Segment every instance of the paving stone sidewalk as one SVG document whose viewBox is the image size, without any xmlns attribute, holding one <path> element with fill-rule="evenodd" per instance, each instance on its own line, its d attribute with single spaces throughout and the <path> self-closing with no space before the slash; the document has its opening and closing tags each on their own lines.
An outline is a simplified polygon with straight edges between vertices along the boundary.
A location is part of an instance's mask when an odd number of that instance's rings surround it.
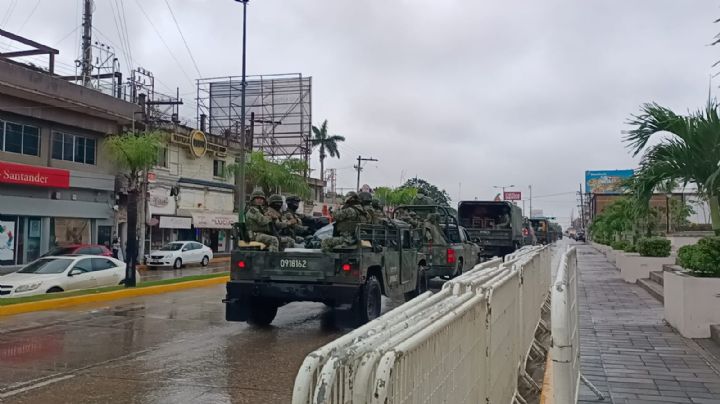
<svg viewBox="0 0 720 404">
<path fill-rule="evenodd" d="M 625 283 L 616 268 L 606 260 L 605 256 L 589 245 L 578 245 L 581 352 L 582 373 L 607 397 L 602 403 L 624 404 L 673 403 L 687 403 L 720 404 L 720 349 L 704 340 L 685 339 L 663 321 L 663 306 L 648 293 L 637 285 Z M 600 403 L 586 386 L 581 386 L 579 403 Z"/>
</svg>

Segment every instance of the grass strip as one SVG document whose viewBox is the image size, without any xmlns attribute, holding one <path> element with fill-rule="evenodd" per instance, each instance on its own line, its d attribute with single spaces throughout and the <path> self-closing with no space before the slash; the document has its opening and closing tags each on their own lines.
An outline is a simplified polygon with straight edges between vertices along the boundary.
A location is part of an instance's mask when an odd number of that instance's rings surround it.
<svg viewBox="0 0 720 404">
<path fill-rule="evenodd" d="M 24 297 L 12 298 L 6 298 L 0 299 L 0 306 L 48 300 L 53 299 L 86 295 L 115 291 L 125 289 L 124 285 L 80 290 L 67 292 L 53 293 L 49 293 Z M 191 281 L 215 278 L 229 276 L 228 272 L 219 273 L 194 275 L 177 278 L 172 278 L 138 283 L 137 288 L 142 288 L 154 286 L 165 285 Z"/>
</svg>

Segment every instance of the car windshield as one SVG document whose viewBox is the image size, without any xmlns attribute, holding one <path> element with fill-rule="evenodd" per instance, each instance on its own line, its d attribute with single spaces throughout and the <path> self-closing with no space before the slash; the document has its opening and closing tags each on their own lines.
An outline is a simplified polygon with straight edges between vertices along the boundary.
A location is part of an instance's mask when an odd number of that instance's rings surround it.
<svg viewBox="0 0 720 404">
<path fill-rule="evenodd" d="M 53 248 L 46 253 L 42 255 L 44 257 L 49 256 L 66 255 L 71 254 L 75 251 L 76 247 L 59 246 Z"/>
<path fill-rule="evenodd" d="M 177 251 L 181 249 L 184 243 L 168 243 L 159 249 L 159 251 Z"/>
<path fill-rule="evenodd" d="M 58 274 L 65 271 L 72 261 L 72 259 L 52 258 L 44 258 L 33 262 L 18 271 L 18 273 L 50 274 Z"/>
</svg>

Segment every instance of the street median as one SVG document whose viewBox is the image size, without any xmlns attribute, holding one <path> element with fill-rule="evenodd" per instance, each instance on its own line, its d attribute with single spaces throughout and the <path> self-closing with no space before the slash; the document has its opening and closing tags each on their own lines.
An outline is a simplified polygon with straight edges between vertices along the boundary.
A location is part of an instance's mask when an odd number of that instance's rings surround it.
<svg viewBox="0 0 720 404">
<path fill-rule="evenodd" d="M 77 305 L 102 302 L 133 297 L 166 293 L 188 289 L 223 284 L 230 280 L 227 273 L 199 275 L 153 281 L 141 283 L 135 288 L 127 288 L 119 286 L 84 290 L 60 293 L 47 294 L 17 298 L 0 299 L 0 316 L 5 316 L 38 311 L 52 310 Z"/>
</svg>

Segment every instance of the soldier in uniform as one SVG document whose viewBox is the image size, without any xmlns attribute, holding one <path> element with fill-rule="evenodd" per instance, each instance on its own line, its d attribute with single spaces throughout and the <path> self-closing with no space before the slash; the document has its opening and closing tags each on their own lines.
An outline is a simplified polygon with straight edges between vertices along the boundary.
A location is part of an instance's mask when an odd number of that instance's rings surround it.
<svg viewBox="0 0 720 404">
<path fill-rule="evenodd" d="M 426 241 L 432 243 L 432 244 L 443 245 L 447 244 L 444 233 L 439 223 L 440 216 L 436 213 L 430 213 L 427 217 L 423 224 L 423 233 Z"/>
<path fill-rule="evenodd" d="M 386 222 L 388 218 L 386 214 L 385 213 L 384 207 L 382 203 L 379 199 L 373 198 L 371 204 L 372 207 L 374 211 L 377 222 L 375 223 L 381 223 Z"/>
<path fill-rule="evenodd" d="M 362 207 L 357 193 L 353 192 L 349 192 L 346 197 L 344 206 L 332 215 L 335 222 L 334 237 L 323 240 L 322 245 L 323 250 L 329 250 L 341 246 L 350 246 L 358 243 L 355 236 L 356 226 L 361 223 L 369 223 L 369 219 L 366 212 Z"/>
<path fill-rule="evenodd" d="M 283 202 L 282 195 L 274 194 L 269 197 L 268 202 L 269 206 L 265 212 L 265 216 L 271 220 L 271 226 L 273 226 L 279 240 L 280 250 L 294 246 L 295 241 L 293 237 L 281 235 L 286 232 L 289 226 L 289 223 L 283 219 L 283 215 L 281 213 Z"/>
<path fill-rule="evenodd" d="M 279 242 L 278 238 L 273 236 L 270 228 L 272 221 L 269 217 L 265 215 L 266 209 L 266 199 L 262 191 L 256 190 L 251 195 L 251 203 L 245 214 L 248 233 L 250 240 L 262 243 L 267 246 L 268 251 L 279 251 Z"/>
<path fill-rule="evenodd" d="M 409 224 L 414 228 L 420 227 L 421 221 L 417 217 L 417 213 L 413 211 L 402 210 L 396 217 L 396 219 L 401 220 Z"/>
<path fill-rule="evenodd" d="M 358 199 L 360 200 L 360 204 L 362 208 L 366 213 L 368 219 L 368 223 L 375 224 L 377 221 L 376 217 L 376 213 L 372 205 L 372 195 L 368 192 L 362 192 L 358 193 Z"/>
<path fill-rule="evenodd" d="M 308 227 L 302 225 L 303 215 L 296 212 L 299 207 L 300 198 L 294 195 L 289 195 L 286 199 L 287 210 L 283 214 L 283 220 L 288 223 L 288 227 L 282 233 L 287 236 L 292 237 L 297 241 L 298 239 L 309 235 L 309 231 Z"/>
</svg>

